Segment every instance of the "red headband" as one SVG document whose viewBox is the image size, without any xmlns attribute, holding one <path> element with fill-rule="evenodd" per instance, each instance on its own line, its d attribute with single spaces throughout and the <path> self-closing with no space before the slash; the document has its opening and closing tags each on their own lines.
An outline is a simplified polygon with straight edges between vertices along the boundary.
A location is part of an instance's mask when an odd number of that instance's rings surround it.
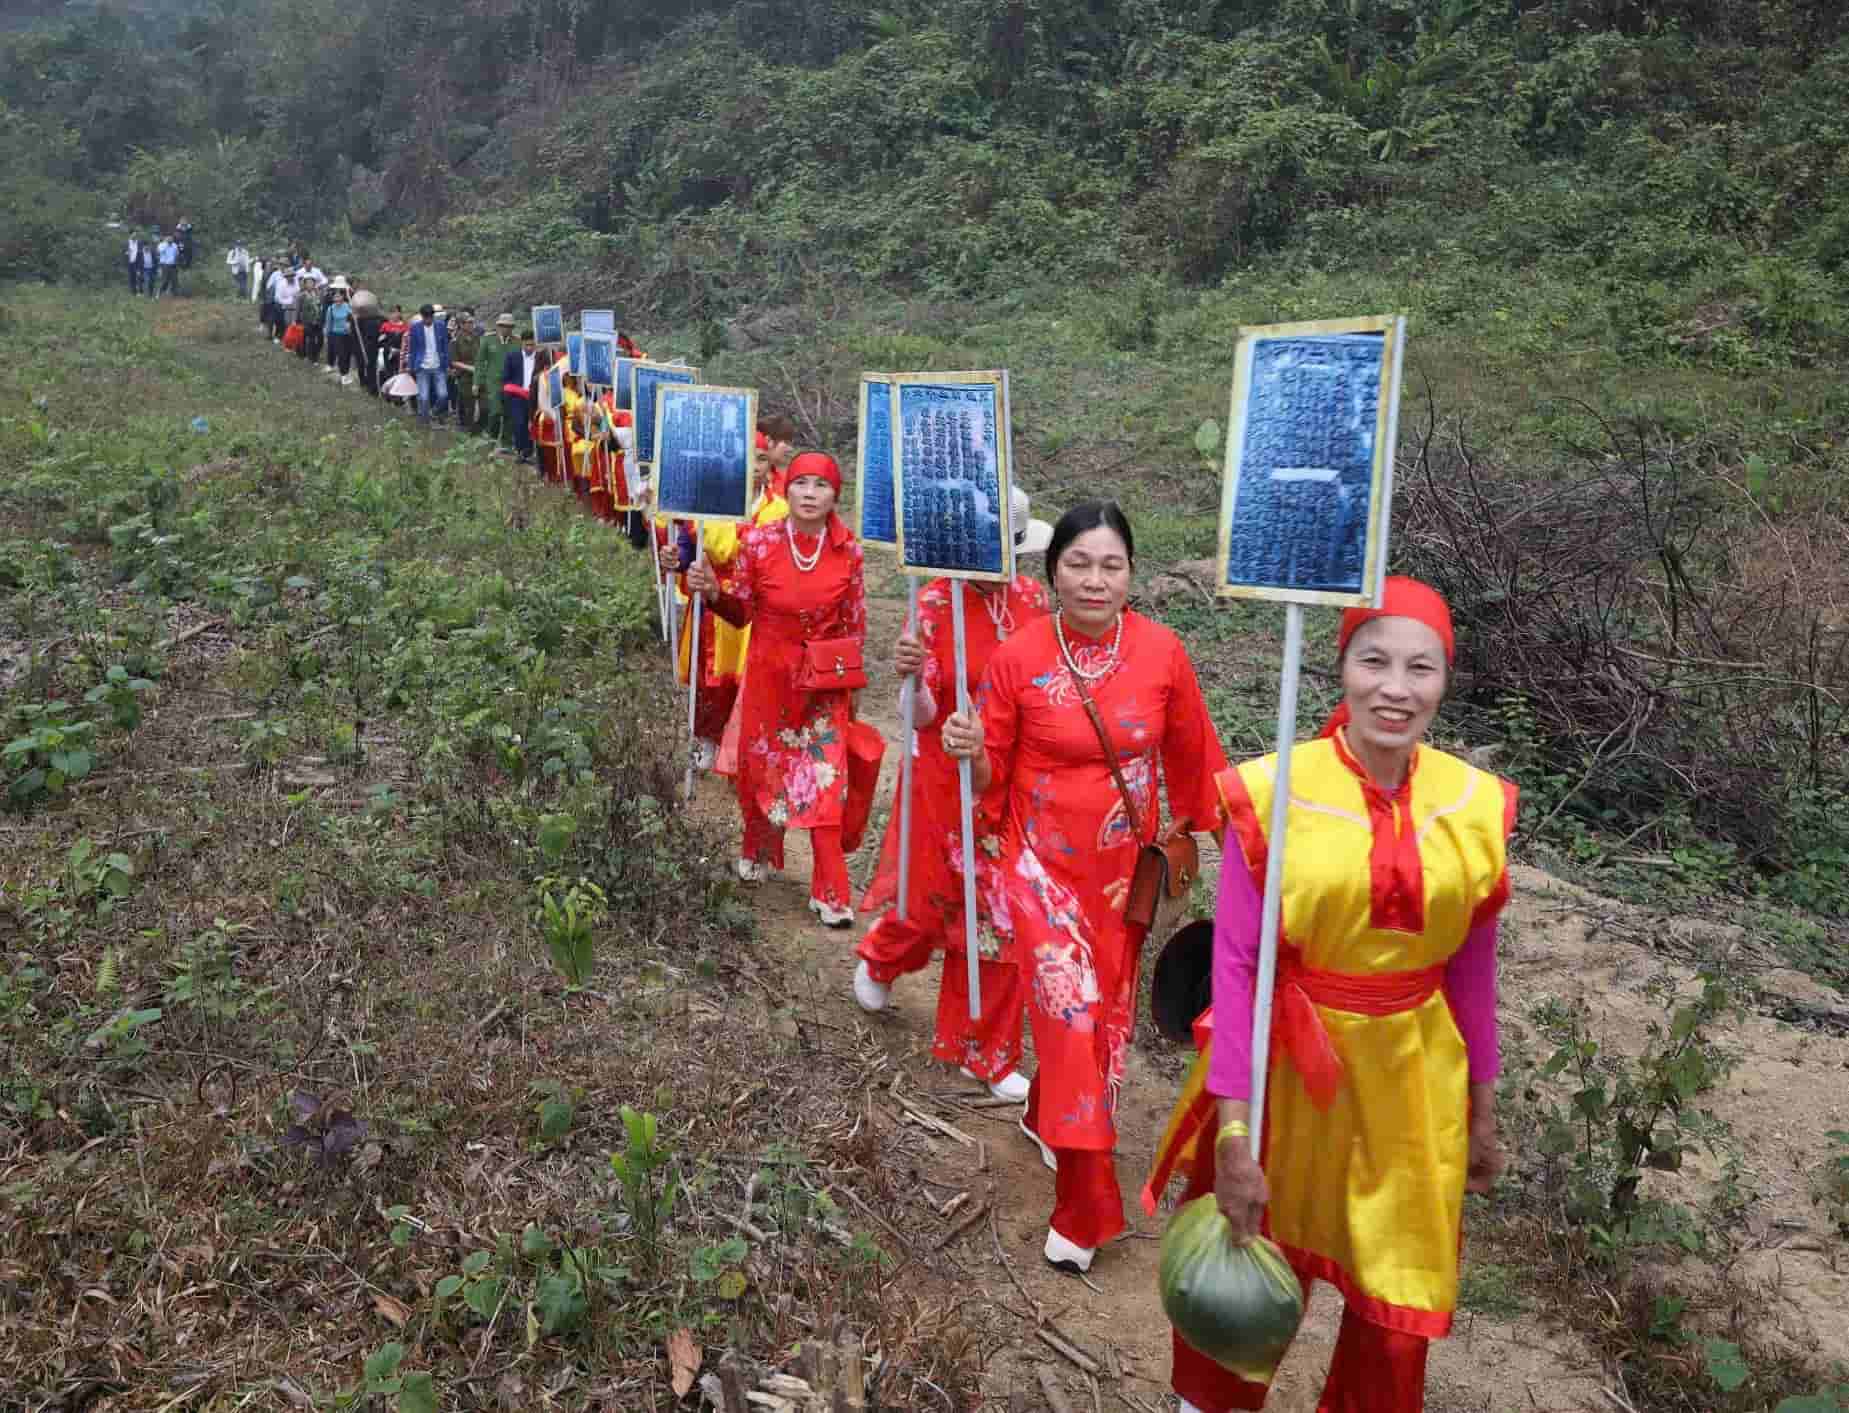
<svg viewBox="0 0 1849 1413">
<path fill-rule="evenodd" d="M 756 450 L 768 453 L 771 447 L 770 441 L 767 435 L 760 431 L 755 434 L 756 439 L 755 442 Z"/>
<path fill-rule="evenodd" d="M 1437 635 L 1443 646 L 1448 667 L 1455 662 L 1455 635 L 1448 605 L 1438 592 L 1420 581 L 1404 576 L 1389 576 L 1386 580 L 1380 608 L 1355 607 L 1344 610 L 1338 634 L 1338 655 L 1345 653 L 1355 633 L 1367 623 L 1387 617 L 1403 617 L 1424 624 Z M 1349 723 L 1350 714 L 1345 701 L 1339 704 L 1319 735 L 1327 738 Z"/>
<path fill-rule="evenodd" d="M 1437 634 L 1443 645 L 1448 666 L 1455 661 L 1455 637 L 1448 605 L 1438 592 L 1420 581 L 1404 576 L 1389 576 L 1385 582 L 1381 608 L 1376 609 L 1363 607 L 1349 608 L 1343 612 L 1338 637 L 1338 653 L 1345 652 L 1354 634 L 1365 624 L 1384 617 L 1405 617 L 1420 622 Z"/>
<path fill-rule="evenodd" d="M 840 470 L 834 458 L 820 452 L 805 452 L 795 458 L 790 464 L 785 475 L 786 486 L 805 476 L 816 476 L 830 483 L 838 496 L 842 488 L 842 478 Z"/>
</svg>

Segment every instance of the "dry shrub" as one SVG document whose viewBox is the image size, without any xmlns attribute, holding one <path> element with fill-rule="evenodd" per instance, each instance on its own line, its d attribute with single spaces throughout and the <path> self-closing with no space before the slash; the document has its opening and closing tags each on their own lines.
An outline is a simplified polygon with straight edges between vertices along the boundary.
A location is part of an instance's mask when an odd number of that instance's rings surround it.
<svg viewBox="0 0 1849 1413">
<path fill-rule="evenodd" d="M 1788 868 L 1807 844 L 1795 835 L 1849 780 L 1839 756 L 1849 712 L 1849 598 L 1842 523 L 1777 524 L 1733 476 L 1719 443 L 1679 437 L 1654 424 L 1603 425 L 1603 438 L 1565 469 L 1538 470 L 1496 463 L 1470 446 L 1464 422 L 1428 410 L 1424 433 L 1399 498 L 1396 555 L 1407 570 L 1443 590 L 1459 621 L 1460 653 L 1456 698 L 1469 735 L 1508 743 L 1531 796 L 1551 818 L 1565 810 L 1643 836 L 1684 814 L 1762 868 Z"/>
</svg>

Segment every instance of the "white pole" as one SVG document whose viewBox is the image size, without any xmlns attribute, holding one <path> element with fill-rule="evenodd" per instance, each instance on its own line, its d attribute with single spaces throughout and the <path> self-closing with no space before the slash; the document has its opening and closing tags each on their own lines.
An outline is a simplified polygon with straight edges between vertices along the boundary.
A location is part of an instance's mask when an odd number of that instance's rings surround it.
<svg viewBox="0 0 1849 1413">
<path fill-rule="evenodd" d="M 1286 606 L 1286 629 L 1278 712 L 1276 768 L 1261 919 L 1260 946 L 1252 1022 L 1252 1075 L 1250 1117 L 1250 1146 L 1255 1161 L 1260 1159 L 1269 1061 L 1269 1048 L 1281 915 L 1281 896 L 1290 795 L 1290 762 L 1295 737 L 1303 629 L 1303 607 L 1292 602 Z"/>
<path fill-rule="evenodd" d="M 981 1019 L 981 1011 L 973 822 L 973 792 L 972 761 L 962 758 L 958 763 L 960 802 L 961 848 L 969 1014 L 972 1021 Z M 962 581 L 953 581 L 952 596 L 957 710 L 966 714 L 970 707 L 967 678 L 964 606 L 964 587 Z"/>
<path fill-rule="evenodd" d="M 902 745 L 900 764 L 900 797 L 897 918 L 902 922 L 908 919 L 912 808 L 913 758 L 915 738 L 915 707 L 917 674 L 907 675 L 901 689 Z M 908 633 L 916 634 L 918 609 L 918 582 L 916 576 L 907 576 L 908 606 L 906 628 Z"/>
<path fill-rule="evenodd" d="M 686 774 L 685 793 L 690 801 L 693 797 L 695 788 L 696 760 L 698 749 L 696 730 L 698 690 L 701 676 L 700 641 L 702 597 L 689 587 L 688 596 L 688 610 L 691 615 L 688 695 L 689 757 Z M 704 562 L 704 545 L 700 522 L 694 522 L 696 553 L 694 564 L 698 566 Z"/>
</svg>

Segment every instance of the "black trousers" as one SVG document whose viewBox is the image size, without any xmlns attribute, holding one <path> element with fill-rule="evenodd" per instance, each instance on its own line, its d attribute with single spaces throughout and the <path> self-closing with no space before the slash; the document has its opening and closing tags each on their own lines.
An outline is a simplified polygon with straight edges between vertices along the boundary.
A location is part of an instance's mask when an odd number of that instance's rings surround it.
<svg viewBox="0 0 1849 1413">
<path fill-rule="evenodd" d="M 343 334 L 333 334 L 328 337 L 328 366 L 333 367 L 338 366 L 339 372 L 343 377 L 348 375 L 354 360 L 359 358 L 357 335 L 350 331 Z"/>
<path fill-rule="evenodd" d="M 304 324 L 304 338 L 301 352 L 303 357 L 311 363 L 320 355 L 324 332 L 320 325 L 314 323 Z"/>
<path fill-rule="evenodd" d="M 167 293 L 178 294 L 178 265 L 169 264 L 160 267 L 161 279 L 159 293 Z"/>
</svg>

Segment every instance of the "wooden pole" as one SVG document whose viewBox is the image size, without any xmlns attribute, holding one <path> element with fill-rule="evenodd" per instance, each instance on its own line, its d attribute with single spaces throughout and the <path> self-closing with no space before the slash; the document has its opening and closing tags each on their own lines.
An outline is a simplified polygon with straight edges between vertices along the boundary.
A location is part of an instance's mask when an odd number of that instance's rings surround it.
<svg viewBox="0 0 1849 1413">
<path fill-rule="evenodd" d="M 1286 605 L 1286 628 L 1278 712 L 1276 767 L 1261 918 L 1261 933 L 1252 1022 L 1252 1076 L 1250 1118 L 1250 1147 L 1255 1162 L 1261 1159 L 1273 1004 L 1281 915 L 1281 894 L 1289 809 L 1291 753 L 1295 738 L 1303 633 L 1303 607 L 1295 602 Z"/>
<path fill-rule="evenodd" d="M 686 772 L 685 789 L 686 798 L 692 800 L 695 791 L 696 761 L 698 748 L 696 730 L 698 689 L 701 675 L 700 644 L 702 597 L 689 587 L 688 596 L 688 610 L 691 615 L 688 694 L 689 758 Z M 704 563 L 704 545 L 700 521 L 694 523 L 696 554 L 694 562 L 696 566 Z"/>
<path fill-rule="evenodd" d="M 906 678 L 901 691 L 902 732 L 900 766 L 900 815 L 897 916 L 900 921 L 908 920 L 911 842 L 913 762 L 915 738 L 915 709 L 917 673 Z M 907 576 L 908 605 L 906 627 L 908 633 L 916 633 L 918 614 L 918 582 L 916 576 Z"/>
<path fill-rule="evenodd" d="M 958 761 L 964 911 L 969 1011 L 971 1021 L 981 1020 L 981 1008 L 973 821 L 973 781 L 971 760 Z M 952 593 L 957 710 L 961 713 L 969 712 L 963 582 L 953 580 Z"/>
</svg>

